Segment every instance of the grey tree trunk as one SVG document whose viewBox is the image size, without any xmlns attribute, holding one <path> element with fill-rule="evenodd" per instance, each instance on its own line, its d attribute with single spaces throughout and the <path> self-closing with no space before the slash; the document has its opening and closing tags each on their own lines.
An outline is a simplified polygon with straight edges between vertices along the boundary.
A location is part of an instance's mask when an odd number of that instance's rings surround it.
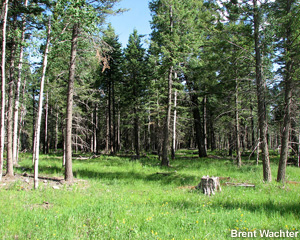
<svg viewBox="0 0 300 240">
<path fill-rule="evenodd" d="M 20 146 L 20 142 L 21 134 L 25 124 L 24 125 L 25 121 L 23 120 L 26 114 L 26 106 L 24 102 L 25 101 L 22 101 L 21 108 L 20 118 L 19 123 L 18 135 L 17 140 L 16 161 L 18 164 L 19 152 Z M 26 79 L 24 79 L 23 87 L 22 92 L 22 99 L 26 98 L 25 97 L 26 83 Z"/>
<path fill-rule="evenodd" d="M 58 108 L 56 113 L 55 128 L 55 137 L 54 146 L 55 152 L 57 152 L 58 138 L 58 117 L 59 113 L 58 112 Z"/>
<path fill-rule="evenodd" d="M 174 97 L 174 112 L 173 123 L 173 127 L 172 144 L 172 160 L 176 159 L 175 158 L 176 144 L 176 130 L 177 114 L 177 108 L 176 110 L 177 104 L 177 90 L 175 90 Z M 175 77 L 176 79 L 176 76 Z"/>
<path fill-rule="evenodd" d="M 105 153 L 107 154 L 109 151 L 109 144 L 110 134 L 109 136 L 110 132 L 110 127 L 109 112 L 109 100 L 107 100 L 106 115 L 106 142 Z"/>
<path fill-rule="evenodd" d="M 291 113 L 292 91 L 292 78 L 293 60 L 290 55 L 291 55 L 291 49 L 292 41 L 291 33 L 292 35 L 291 28 L 291 24 L 287 24 L 285 34 L 286 44 L 285 55 L 288 59 L 286 62 L 284 82 L 285 99 L 284 110 L 284 119 L 282 128 L 281 141 L 281 150 L 279 164 L 278 168 L 277 181 L 280 182 L 285 182 L 286 167 L 288 155 L 289 145 L 289 135 L 291 120 L 291 116 L 290 118 Z M 290 0 L 286 0 L 286 15 L 290 14 L 292 1 Z"/>
<path fill-rule="evenodd" d="M 262 150 L 263 172 L 263 177 L 264 181 L 269 182 L 272 180 L 268 146 L 267 137 L 267 120 L 266 116 L 265 87 L 265 82 L 262 75 L 262 70 L 261 49 L 259 38 L 259 29 L 260 25 L 259 18 L 259 11 L 257 5 L 257 0 L 253 0 L 254 18 L 254 30 L 255 46 L 256 68 L 256 84 L 257 88 L 258 108 L 258 117 L 260 137 L 259 140 L 261 144 L 260 145 Z"/>
<path fill-rule="evenodd" d="M 13 164 L 16 165 L 18 161 L 17 155 L 18 155 L 17 151 L 18 147 L 18 126 L 19 108 L 20 100 L 19 102 L 20 94 L 21 80 L 22 75 L 23 61 L 24 48 L 23 44 L 25 41 L 26 20 L 26 16 L 24 14 L 22 17 L 22 31 L 21 38 L 20 51 L 18 69 L 18 77 L 16 85 L 15 96 L 14 115 L 14 119 L 13 138 Z M 28 0 L 25 0 L 24 4 L 25 8 L 26 8 L 28 4 Z"/>
<path fill-rule="evenodd" d="M 45 121 L 44 138 L 44 144 L 43 148 L 44 146 L 43 152 L 44 150 L 44 154 L 48 154 L 49 150 L 48 133 L 48 110 L 49 112 L 48 103 L 48 99 L 49 101 L 48 95 L 48 91 L 46 92 L 45 105 Z"/>
<path fill-rule="evenodd" d="M 33 154 L 34 164 L 34 188 L 37 189 L 38 187 L 38 174 L 39 154 L 40 134 L 41 121 L 42 117 L 42 116 L 43 94 L 44 90 L 45 77 L 47 65 L 47 61 L 49 50 L 50 41 L 51 23 L 50 18 L 49 20 L 47 34 L 47 38 L 43 62 L 42 77 L 41 76 L 40 91 L 39 99 L 38 112 L 36 122 L 35 131 L 34 136 L 35 134 L 35 141 Z"/>
<path fill-rule="evenodd" d="M 205 152 L 207 152 L 208 143 L 207 140 L 207 97 L 206 94 L 203 98 L 203 130 L 204 144 Z"/>
<path fill-rule="evenodd" d="M 15 78 L 15 73 L 14 75 L 15 69 L 15 59 L 16 47 L 16 43 L 14 39 L 12 39 L 11 42 L 11 49 L 10 60 L 9 73 L 8 94 L 8 100 L 7 121 L 7 169 L 6 176 L 11 177 L 15 176 L 14 175 L 13 168 L 13 148 L 12 150 L 13 144 L 13 98 Z M 15 25 L 16 20 L 15 18 L 14 23 Z"/>
<path fill-rule="evenodd" d="M 66 147 L 65 151 L 66 155 L 65 164 L 65 181 L 68 182 L 72 182 L 73 180 L 72 161 L 72 122 L 73 106 L 74 84 L 75 77 L 76 63 L 77 45 L 79 30 L 79 23 L 74 23 L 73 28 L 71 44 L 71 53 L 70 60 L 69 73 L 68 88 L 67 99 L 66 132 Z"/>
<path fill-rule="evenodd" d="M 163 131 L 163 135 L 162 154 L 162 158 L 161 165 L 164 166 L 169 166 L 168 147 L 169 149 L 169 130 L 171 117 L 171 113 L 172 95 L 172 89 L 173 81 L 172 77 L 173 71 L 173 66 L 171 66 L 169 67 L 168 86 L 168 99 L 167 110 L 164 127 Z"/>
<path fill-rule="evenodd" d="M 5 0 L 3 4 L 3 16 L 2 23 L 3 21 L 2 34 L 2 50 L 1 71 L 1 84 L 2 82 L 1 91 L 1 118 L 0 135 L 1 133 L 0 140 L 0 181 L 2 180 L 3 170 L 3 161 L 4 161 L 3 157 L 4 153 L 5 131 L 5 69 L 6 49 L 6 28 L 7 24 L 8 6 L 8 0 Z"/>
<path fill-rule="evenodd" d="M 235 100 L 235 118 L 236 136 L 236 149 L 237 157 L 236 155 L 237 165 L 239 167 L 241 167 L 242 163 L 240 148 L 240 132 L 239 115 L 239 88 L 238 81 L 236 78 Z"/>
<path fill-rule="evenodd" d="M 164 127 L 163 132 L 162 154 L 162 158 L 161 165 L 164 166 L 169 166 L 168 149 L 169 151 L 169 131 L 171 116 L 172 93 L 173 82 L 173 65 L 169 66 L 168 81 L 168 93 L 167 102 L 166 115 Z M 169 10 L 170 12 L 170 35 L 172 35 L 173 31 L 173 23 L 174 25 L 173 18 L 173 10 L 171 5 Z M 172 61 L 171 57 L 170 59 L 170 63 Z"/>
</svg>

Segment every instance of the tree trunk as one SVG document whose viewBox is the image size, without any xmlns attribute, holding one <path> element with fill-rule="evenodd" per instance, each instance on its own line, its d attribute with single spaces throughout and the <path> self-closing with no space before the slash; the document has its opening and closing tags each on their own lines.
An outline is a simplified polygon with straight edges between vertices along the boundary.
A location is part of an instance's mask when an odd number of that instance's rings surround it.
<svg viewBox="0 0 300 240">
<path fill-rule="evenodd" d="M 35 96 L 35 90 L 36 92 L 35 86 L 32 86 L 32 119 L 33 117 L 32 124 L 32 152 L 34 152 L 35 146 L 34 147 L 35 143 L 35 124 L 36 118 L 35 114 L 36 115 Z M 34 164 L 34 158 L 32 163 Z"/>
<path fill-rule="evenodd" d="M 173 66 L 171 66 L 169 67 L 168 86 L 168 99 L 167 110 L 164 127 L 163 131 L 163 135 L 162 154 L 162 158 L 161 165 L 164 166 L 169 166 L 168 150 L 169 146 L 169 131 L 171 115 L 171 111 L 172 95 L 172 89 L 173 81 L 172 77 L 173 71 Z"/>
<path fill-rule="evenodd" d="M 58 112 L 58 108 L 56 113 L 55 128 L 55 135 L 54 146 L 55 152 L 57 152 L 58 138 L 58 121 L 59 123 L 58 117 L 59 113 Z"/>
<path fill-rule="evenodd" d="M 176 159 L 175 158 L 176 144 L 176 129 L 177 113 L 177 108 L 176 110 L 177 104 L 177 90 L 175 90 L 174 97 L 174 110 L 173 127 L 172 144 L 172 160 Z"/>
<path fill-rule="evenodd" d="M 2 48 L 1 73 L 2 82 L 1 91 L 1 118 L 0 135 L 1 133 L 0 142 L 0 181 L 2 180 L 3 170 L 3 161 L 5 136 L 5 69 L 6 49 L 6 28 L 7 24 L 8 4 L 9 0 L 6 0 L 3 4 L 3 8 L 4 12 L 1 14 L 3 14 L 3 18 L 2 20 L 3 24 L 2 31 Z"/>
<path fill-rule="evenodd" d="M 207 151 L 207 142 L 208 144 L 207 139 L 207 99 L 206 94 L 203 98 L 203 131 L 204 143 L 204 147 L 206 153 Z"/>
<path fill-rule="evenodd" d="M 72 161 L 72 123 L 73 105 L 74 83 L 75 77 L 76 63 L 77 45 L 79 30 L 79 23 L 74 23 L 73 28 L 71 44 L 71 55 L 70 57 L 69 76 L 68 84 L 67 103 L 66 128 L 66 151 L 65 172 L 65 181 L 70 182 L 74 181 L 73 180 Z"/>
<path fill-rule="evenodd" d="M 112 138 L 113 149 L 112 154 L 115 155 L 117 151 L 117 144 L 116 139 L 117 141 L 116 137 L 117 133 L 116 132 L 116 114 L 115 97 L 115 83 L 113 78 L 112 85 L 112 131 L 113 135 L 112 133 L 113 140 Z"/>
<path fill-rule="evenodd" d="M 238 86 L 238 81 L 236 78 L 235 100 L 235 118 L 236 136 L 236 149 L 237 157 L 236 155 L 237 165 L 239 167 L 241 167 L 242 163 L 241 157 L 240 146 L 240 132 L 239 115 L 239 97 Z"/>
<path fill-rule="evenodd" d="M 16 85 L 15 96 L 14 115 L 14 119 L 13 138 L 13 164 L 16 165 L 18 161 L 17 155 L 18 155 L 17 151 L 18 147 L 18 127 L 19 107 L 19 103 L 21 82 L 23 63 L 23 59 L 24 47 L 23 45 L 25 41 L 26 20 L 26 19 L 25 15 L 23 15 L 22 18 L 22 31 L 21 38 L 20 51 L 18 69 L 18 79 Z M 24 4 L 25 8 L 26 8 L 28 4 L 28 0 L 25 0 Z"/>
<path fill-rule="evenodd" d="M 168 81 L 168 91 L 167 104 L 166 115 L 163 132 L 162 154 L 162 158 L 161 165 L 164 166 L 169 166 L 169 159 L 168 155 L 169 145 L 169 131 L 171 116 L 171 110 L 172 96 L 173 78 L 172 73 L 173 75 L 173 66 L 171 65 L 169 66 Z M 170 30 L 170 34 L 172 37 L 173 33 L 173 23 L 174 25 L 173 18 L 173 10 L 171 5 L 169 10 L 170 14 L 170 26 L 169 24 Z M 172 62 L 172 58 L 170 58 L 169 61 Z"/>
<path fill-rule="evenodd" d="M 296 114 L 293 114 L 291 117 L 291 143 L 292 141 L 291 145 L 292 153 L 293 156 L 297 156 L 298 154 L 298 144 L 297 129 L 296 131 L 297 125 L 296 118 Z M 290 111 L 291 113 L 296 112 L 291 109 Z M 292 104 L 293 106 L 293 103 Z"/>
<path fill-rule="evenodd" d="M 113 141 L 113 137 L 112 122 L 112 92 L 111 81 L 109 81 L 109 86 L 108 84 L 109 89 L 108 94 L 108 112 L 109 132 L 109 148 L 110 154 L 114 155 L 114 150 L 113 145 L 114 145 Z"/>
<path fill-rule="evenodd" d="M 25 121 L 23 120 L 26 114 L 24 99 L 25 99 L 26 81 L 26 79 L 24 79 L 23 87 L 22 92 L 22 98 L 23 100 L 21 106 L 21 111 L 20 115 L 19 126 L 20 126 L 18 130 L 17 144 L 16 157 L 16 162 L 18 163 L 19 154 L 20 146 L 21 145 L 20 142 L 21 142 L 20 140 L 22 135 L 22 131 L 25 124 L 24 123 Z"/>
<path fill-rule="evenodd" d="M 135 105 L 134 110 L 134 146 L 137 157 L 139 158 L 140 154 L 140 139 L 139 122 L 139 118 L 137 108 Z"/>
<path fill-rule="evenodd" d="M 48 154 L 49 150 L 48 135 L 48 91 L 46 92 L 45 105 L 45 121 L 44 138 L 44 147 L 43 145 L 44 149 L 43 150 L 44 154 Z"/>
<path fill-rule="evenodd" d="M 133 74 L 132 78 L 133 80 L 133 93 L 132 91 L 134 98 L 134 110 L 133 108 L 134 114 L 134 146 L 136 154 L 136 155 L 139 159 L 140 153 L 140 131 L 138 111 L 137 102 L 137 89 L 136 87 L 138 83 L 137 83 L 135 75 Z"/>
<path fill-rule="evenodd" d="M 286 34 L 285 38 L 286 44 L 285 55 L 288 59 L 286 63 L 284 80 L 285 94 L 284 115 L 284 119 L 282 128 L 281 141 L 281 150 L 279 164 L 278 168 L 277 181 L 280 182 L 285 182 L 286 167 L 288 155 L 289 145 L 289 135 L 291 119 L 290 115 L 291 115 L 292 90 L 292 79 L 293 61 L 291 58 L 291 47 L 292 43 L 291 34 L 291 24 L 287 24 L 286 29 Z M 286 15 L 290 14 L 291 10 L 291 0 L 286 0 L 287 4 Z"/>
<path fill-rule="evenodd" d="M 265 82 L 262 75 L 262 65 L 260 44 L 259 37 L 259 29 L 260 25 L 259 18 L 259 13 L 257 7 L 257 0 L 253 0 L 254 18 L 254 30 L 255 46 L 256 68 L 256 83 L 257 87 L 258 109 L 258 119 L 259 125 L 260 137 L 259 141 L 261 142 L 262 155 L 263 167 L 263 177 L 264 181 L 269 182 L 272 180 L 271 174 L 271 170 L 269 156 L 267 137 L 267 120 L 266 116 L 265 87 Z"/>
<path fill-rule="evenodd" d="M 40 134 L 41 121 L 42 117 L 42 113 L 43 95 L 45 79 L 46 70 L 47 66 L 47 59 L 49 50 L 50 38 L 51 26 L 51 22 L 49 18 L 47 37 L 47 38 L 45 50 L 43 64 L 42 74 L 40 86 L 40 93 L 39 98 L 38 113 L 36 121 L 35 136 L 35 142 L 34 146 L 35 146 L 33 154 L 34 162 L 34 188 L 37 189 L 38 187 L 38 174 L 39 154 Z"/>
<path fill-rule="evenodd" d="M 98 119 L 97 108 L 95 105 L 94 110 L 94 116 L 93 131 L 93 153 L 95 153 L 96 155 L 97 151 L 97 139 L 98 123 Z"/>
<path fill-rule="evenodd" d="M 110 127 L 109 112 L 109 100 L 107 100 L 106 115 L 106 140 L 105 153 L 107 154 L 109 151 L 110 141 L 109 143 L 110 139 L 109 141 L 110 137 L 110 129 L 109 125 Z"/>
<path fill-rule="evenodd" d="M 13 170 L 13 148 L 12 150 L 13 144 L 13 98 L 15 78 L 15 73 L 14 75 L 15 69 L 15 61 L 16 43 L 14 39 L 12 39 L 11 42 L 11 48 L 10 63 L 9 70 L 8 97 L 8 101 L 7 122 L 7 169 L 6 176 L 11 177 L 15 176 L 14 175 Z M 15 19 L 13 24 L 15 25 L 16 19 Z"/>
</svg>

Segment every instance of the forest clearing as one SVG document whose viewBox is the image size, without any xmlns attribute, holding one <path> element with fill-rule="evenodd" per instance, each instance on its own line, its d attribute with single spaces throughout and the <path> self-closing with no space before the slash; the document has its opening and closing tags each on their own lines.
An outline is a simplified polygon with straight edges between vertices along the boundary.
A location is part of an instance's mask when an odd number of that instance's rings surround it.
<svg viewBox="0 0 300 240">
<path fill-rule="evenodd" d="M 255 159 L 247 160 L 240 169 L 236 168 L 231 158 L 195 158 L 192 150 L 181 150 L 172 164 L 172 168 L 160 168 L 157 156 L 142 157 L 139 161 L 131 161 L 129 157 L 107 156 L 84 160 L 74 160 L 74 177 L 83 181 L 77 181 L 72 185 L 58 183 L 59 189 L 54 189 L 50 182 L 44 183 L 42 179 L 38 190 L 33 190 L 33 178 L 29 179 L 31 186 L 24 180 L 0 185 L 1 223 L 0 234 L 2 239 L 184 239 L 230 239 L 230 230 L 234 229 L 247 232 L 264 229 L 273 231 L 286 230 L 293 232 L 299 231 L 300 197 L 300 186 L 299 182 L 295 184 L 263 183 L 262 179 L 261 164 L 256 166 Z M 63 179 L 62 155 L 41 155 L 40 176 L 56 177 Z M 191 188 L 198 184 L 202 176 L 207 174 L 216 176 L 231 177 L 221 181 L 222 191 L 211 197 L 204 195 L 198 190 Z M 31 168 L 32 160 L 30 154 L 22 154 L 18 174 L 24 173 L 24 169 L 29 174 L 33 173 Z M 298 168 L 291 166 L 287 168 L 287 177 L 289 181 L 299 180 Z M 255 184 L 255 188 L 234 187 L 224 185 L 229 181 L 234 183 L 239 182 Z M 271 167 L 278 164 L 278 155 L 271 155 Z M 169 175 L 156 174 L 158 172 L 169 172 Z"/>
</svg>

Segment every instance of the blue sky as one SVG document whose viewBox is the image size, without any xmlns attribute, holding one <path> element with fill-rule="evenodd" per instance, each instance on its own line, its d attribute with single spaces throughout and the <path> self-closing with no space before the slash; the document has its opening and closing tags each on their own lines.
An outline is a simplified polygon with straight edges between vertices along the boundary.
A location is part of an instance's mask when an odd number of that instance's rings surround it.
<svg viewBox="0 0 300 240">
<path fill-rule="evenodd" d="M 115 30 L 115 31 L 119 36 L 119 40 L 122 44 L 123 47 L 126 47 L 128 41 L 129 35 L 134 31 L 132 30 L 137 29 L 138 33 L 141 34 L 146 35 L 146 38 L 148 38 L 151 32 L 150 23 L 151 18 L 150 13 L 148 6 L 149 0 L 123 0 L 116 6 L 119 8 L 125 8 L 130 10 L 122 14 L 115 16 L 111 16 L 106 20 L 111 23 Z"/>
</svg>

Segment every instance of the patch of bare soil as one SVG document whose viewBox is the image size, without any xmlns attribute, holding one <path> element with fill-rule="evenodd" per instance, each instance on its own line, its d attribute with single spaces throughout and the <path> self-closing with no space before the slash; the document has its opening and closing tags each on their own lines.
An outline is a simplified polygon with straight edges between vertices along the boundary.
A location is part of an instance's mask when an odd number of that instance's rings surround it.
<svg viewBox="0 0 300 240">
<path fill-rule="evenodd" d="M 34 188 L 34 176 L 31 174 L 27 174 L 26 172 L 22 174 L 16 174 L 12 177 L 9 177 L 3 176 L 2 180 L 0 183 L 0 188 L 9 189 L 14 188 L 18 190 L 30 190 Z M 39 176 L 39 187 L 47 188 L 51 188 L 59 190 L 60 189 L 72 189 L 72 186 L 75 185 L 80 188 L 87 188 L 89 183 L 85 180 L 80 179 L 76 179 L 71 183 L 69 183 L 65 182 L 63 178 L 47 176 Z"/>
</svg>

